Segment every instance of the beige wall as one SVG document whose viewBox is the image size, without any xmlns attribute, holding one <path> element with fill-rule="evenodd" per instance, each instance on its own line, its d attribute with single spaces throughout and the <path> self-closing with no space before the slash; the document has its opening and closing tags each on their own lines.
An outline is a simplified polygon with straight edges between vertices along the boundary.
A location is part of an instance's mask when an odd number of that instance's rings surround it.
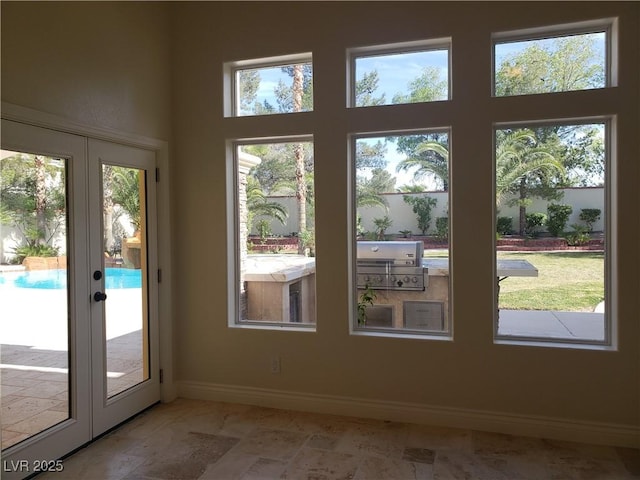
<svg viewBox="0 0 640 480">
<path fill-rule="evenodd" d="M 167 7 L 163 5 L 131 2 L 2 2 L 2 101 L 58 115 L 88 126 L 106 128 L 168 141 L 170 132 L 169 47 Z"/>
<path fill-rule="evenodd" d="M 547 213 L 547 204 L 552 203 L 559 203 L 571 205 L 574 209 L 567 222 L 567 230 L 571 230 L 571 224 L 584 224 L 579 219 L 582 208 L 597 208 L 604 212 L 604 188 L 598 187 L 574 188 L 563 189 L 563 195 L 562 200 L 553 202 L 538 198 L 533 198 L 531 205 L 527 207 L 527 213 L 538 212 Z M 403 230 L 410 230 L 415 234 L 420 234 L 417 224 L 416 214 L 412 211 L 412 207 L 403 200 L 404 194 L 389 193 L 383 195 L 388 204 L 388 214 L 393 222 L 391 228 L 387 229 L 387 233 L 397 233 Z M 273 196 L 268 198 L 285 206 L 289 215 L 284 225 L 274 219 L 271 223 L 272 234 L 279 235 L 288 235 L 292 232 L 298 231 L 298 219 L 294 213 L 296 208 L 296 197 Z M 431 210 L 431 220 L 427 234 L 434 234 L 436 230 L 436 218 L 448 215 L 448 192 L 429 192 L 428 196 L 436 200 L 437 204 Z M 380 207 L 361 207 L 359 211 L 361 215 L 363 228 L 367 231 L 376 231 L 374 219 L 382 217 L 387 213 Z M 517 229 L 519 214 L 518 205 L 509 206 L 508 202 L 512 197 L 507 197 L 500 207 L 499 216 L 511 217 L 513 228 Z M 593 230 L 597 232 L 604 230 L 604 215 L 593 225 Z M 254 222 L 251 234 L 257 234 L 257 222 Z M 544 227 L 540 231 L 547 231 Z"/>
<path fill-rule="evenodd" d="M 310 4 L 304 3 L 266 4 L 192 3 L 174 9 L 174 198 L 176 202 L 177 277 L 178 377 L 185 380 L 473 409 L 638 425 L 638 227 L 637 106 L 638 73 L 637 46 L 637 4 L 588 3 L 564 6 L 558 3 L 474 5 L 455 3 L 340 3 Z M 522 111 L 534 110 L 541 102 L 551 115 L 569 102 L 579 116 L 619 110 L 620 143 L 620 216 L 629 219 L 629 227 L 618 243 L 622 263 L 618 267 L 620 348 L 617 352 L 494 344 L 492 336 L 493 301 L 492 280 L 493 256 L 491 134 L 493 121 L 519 120 L 519 112 L 508 110 L 501 101 L 490 99 L 490 33 L 496 31 L 628 14 L 621 22 L 622 54 L 620 88 L 598 93 L 596 102 L 583 103 L 580 91 L 557 100 L 521 98 Z M 389 129 L 451 126 L 456 158 L 452 166 L 452 212 L 454 342 L 349 336 L 348 322 L 347 225 L 346 134 L 375 128 L 385 120 Z M 227 279 L 223 268 L 228 256 L 225 229 L 225 139 L 240 138 L 284 134 L 314 134 L 317 248 L 317 333 L 232 329 L 226 327 Z M 347 47 L 452 35 L 454 100 L 448 105 L 412 105 L 396 108 L 400 113 L 382 121 L 386 108 L 366 112 L 345 110 L 345 51 Z M 315 111 L 294 117 L 224 119 L 222 62 L 313 51 Z M 269 374 L 269 357 L 276 354 L 282 356 L 282 374 Z M 476 75 L 458 74 L 461 64 L 471 66 Z"/>
<path fill-rule="evenodd" d="M 637 426 L 639 422 L 638 237 L 638 44 L 638 3 L 586 2 L 580 4 L 501 2 L 495 4 L 431 3 L 247 3 L 95 3 L 43 4 L 2 2 L 2 100 L 75 119 L 79 122 L 171 140 L 174 258 L 174 325 L 178 380 L 414 403 L 419 404 Z M 618 112 L 619 179 L 615 192 L 625 229 L 616 244 L 620 260 L 615 271 L 619 348 L 612 351 L 493 344 L 493 307 L 492 144 L 492 122 L 517 120 L 541 107 L 560 116 L 568 105 L 577 116 Z M 454 342 L 370 337 L 349 335 L 346 136 L 350 133 L 366 131 L 383 124 L 390 129 L 451 126 L 456 161 L 452 163 L 452 214 Z M 316 167 L 317 331 L 313 333 L 227 328 L 226 220 L 225 139 L 279 134 L 314 134 Z M 490 97 L 490 32 L 621 15 L 621 86 L 584 97 L 580 91 L 552 99 L 520 98 L 518 108 Z M 453 37 L 453 100 L 444 104 L 399 106 L 389 119 L 384 107 L 370 111 L 345 110 L 345 47 L 445 36 Z M 314 53 L 316 111 L 268 121 L 223 118 L 222 62 L 309 51 Z M 282 357 L 282 374 L 269 374 L 270 356 Z M 462 64 L 476 75 L 462 74 Z"/>
</svg>

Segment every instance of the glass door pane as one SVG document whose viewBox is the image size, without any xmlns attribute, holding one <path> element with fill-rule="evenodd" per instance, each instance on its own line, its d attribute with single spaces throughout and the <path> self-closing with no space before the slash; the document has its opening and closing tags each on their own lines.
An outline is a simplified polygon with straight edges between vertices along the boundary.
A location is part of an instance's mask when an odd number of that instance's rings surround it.
<svg viewBox="0 0 640 480">
<path fill-rule="evenodd" d="M 69 335 L 69 300 L 67 257 L 69 246 L 67 236 L 69 221 L 67 202 L 67 160 L 21 152 L 2 150 L 0 158 L 0 325 L 2 332 L 1 359 L 1 404 L 2 450 L 13 446 L 70 418 Z"/>
<path fill-rule="evenodd" d="M 154 151 L 89 138 L 89 195 L 91 284 L 92 408 L 93 435 L 97 436 L 158 401 L 160 397 L 157 308 L 158 288 L 158 273 L 155 214 L 156 160 Z"/>
<path fill-rule="evenodd" d="M 105 303 L 106 369 L 107 397 L 112 397 L 144 381 L 149 379 L 147 285 L 147 270 L 146 187 L 146 174 L 144 170 L 107 164 L 102 164 L 104 266 L 105 278 L 105 292 L 108 299 Z"/>
</svg>

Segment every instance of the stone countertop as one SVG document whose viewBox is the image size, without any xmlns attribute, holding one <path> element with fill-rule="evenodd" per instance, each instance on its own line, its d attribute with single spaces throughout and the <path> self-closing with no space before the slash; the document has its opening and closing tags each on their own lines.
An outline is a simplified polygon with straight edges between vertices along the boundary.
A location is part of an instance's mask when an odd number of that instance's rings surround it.
<svg viewBox="0 0 640 480">
<path fill-rule="evenodd" d="M 502 277 L 512 276 L 531 277 L 538 277 L 538 271 L 531 263 L 525 260 L 513 259 L 501 259 L 497 261 L 497 276 Z M 448 258 L 423 258 L 423 265 L 427 270 L 428 276 L 444 276 L 449 275 L 449 262 Z"/>
<path fill-rule="evenodd" d="M 298 255 L 286 255 L 267 254 L 263 255 L 248 255 L 245 262 L 246 268 L 244 275 L 245 281 L 264 282 L 289 282 L 315 273 L 315 258 Z"/>
</svg>

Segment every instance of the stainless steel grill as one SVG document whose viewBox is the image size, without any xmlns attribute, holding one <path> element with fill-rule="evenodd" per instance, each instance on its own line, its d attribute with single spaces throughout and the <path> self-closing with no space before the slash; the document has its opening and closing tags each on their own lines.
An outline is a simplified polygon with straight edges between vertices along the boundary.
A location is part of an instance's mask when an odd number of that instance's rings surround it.
<svg viewBox="0 0 640 480">
<path fill-rule="evenodd" d="M 367 288 L 382 290 L 406 290 L 423 291 L 427 285 L 426 280 L 426 270 L 421 263 L 424 249 L 423 243 L 419 241 L 358 241 L 357 246 L 357 287 L 362 289 Z"/>
</svg>

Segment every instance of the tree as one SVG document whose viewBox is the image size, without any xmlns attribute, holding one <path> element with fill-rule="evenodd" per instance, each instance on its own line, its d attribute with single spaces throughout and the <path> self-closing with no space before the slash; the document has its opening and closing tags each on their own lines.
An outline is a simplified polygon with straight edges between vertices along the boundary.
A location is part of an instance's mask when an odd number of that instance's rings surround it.
<svg viewBox="0 0 640 480">
<path fill-rule="evenodd" d="M 282 67 L 282 72 L 287 74 L 291 79 L 291 84 L 287 84 L 282 79 L 274 89 L 278 111 L 282 113 L 309 111 L 313 109 L 313 84 L 312 67 L 311 63 L 305 63 Z"/>
<path fill-rule="evenodd" d="M 440 71 L 437 67 L 431 66 L 425 66 L 419 76 L 409 83 L 408 88 L 409 94 L 396 93 L 393 98 L 393 104 L 425 102 L 442 100 L 446 100 L 448 96 L 448 79 L 441 79 Z"/>
<path fill-rule="evenodd" d="M 605 86 L 605 71 L 604 50 L 598 47 L 598 34 L 586 34 L 569 36 L 532 42 L 530 46 L 522 50 L 506 55 L 496 69 L 496 96 L 520 95 L 599 88 Z M 566 172 L 563 186 L 587 186 L 602 185 L 604 181 L 605 160 L 603 138 L 603 129 L 601 125 L 559 125 L 532 128 L 540 145 L 545 145 L 546 150 L 555 157 L 561 159 Z"/>
<path fill-rule="evenodd" d="M 238 88 L 239 92 L 239 104 L 240 114 L 248 114 L 254 112 L 260 104 L 256 102 L 257 94 L 260 83 L 260 75 L 259 70 L 255 69 L 251 70 L 242 70 L 238 72 L 239 84 Z"/>
<path fill-rule="evenodd" d="M 596 35 L 575 35 L 543 41 L 538 41 L 521 51 L 506 56 L 499 66 L 496 72 L 496 96 L 518 95 L 557 92 L 595 88 L 604 86 L 605 71 L 604 52 L 596 48 Z"/>
<path fill-rule="evenodd" d="M 418 226 L 422 233 L 425 236 L 430 225 L 432 208 L 436 206 L 437 200 L 424 195 L 417 196 L 413 195 L 404 195 L 403 199 L 406 203 L 411 205 L 414 213 L 416 214 Z"/>
<path fill-rule="evenodd" d="M 139 231 L 141 227 L 140 196 L 144 193 L 141 192 L 140 179 L 140 170 L 133 168 L 113 166 L 113 170 L 111 182 L 112 198 L 113 203 L 120 206 L 126 212 L 135 231 Z"/>
<path fill-rule="evenodd" d="M 250 231 L 252 227 L 254 219 L 258 216 L 266 217 L 274 219 L 284 225 L 288 216 L 288 212 L 284 206 L 277 202 L 272 202 L 268 200 L 263 191 L 258 180 L 250 174 L 247 178 L 247 210 L 248 212 L 247 225 Z"/>
<path fill-rule="evenodd" d="M 395 179 L 385 169 L 387 162 L 386 158 L 387 144 L 381 140 L 359 139 L 356 141 L 355 168 L 356 173 L 355 188 L 356 222 L 356 227 L 359 235 L 363 233 L 360 212 L 360 208 L 380 208 L 388 213 L 388 203 L 381 193 L 394 191 Z"/>
<path fill-rule="evenodd" d="M 66 219 L 65 168 L 64 161 L 39 155 L 18 153 L 0 160 L 0 202 L 2 213 L 2 221 L 14 227 L 22 235 L 27 247 L 33 250 L 52 251 L 52 245 L 54 237 L 65 225 Z"/>
<path fill-rule="evenodd" d="M 448 146 L 443 142 L 427 140 L 411 148 L 412 155 L 399 162 L 396 168 L 397 172 L 409 170 L 415 168 L 414 175 L 414 181 L 420 181 L 430 174 L 442 183 L 443 191 L 448 191 L 449 166 L 448 168 L 449 158 Z"/>
<path fill-rule="evenodd" d="M 384 105 L 386 101 L 385 94 L 383 93 L 379 96 L 375 98 L 374 93 L 378 87 L 379 79 L 377 70 L 372 71 L 364 74 L 362 79 L 357 81 L 355 87 L 355 105 L 358 107 L 369 106 Z"/>
<path fill-rule="evenodd" d="M 397 192 L 402 193 L 422 193 L 426 191 L 426 190 L 424 186 L 420 184 L 405 184 L 397 188 Z"/>
<path fill-rule="evenodd" d="M 388 211 L 388 203 L 385 198 L 381 195 L 391 185 L 379 177 L 370 179 L 363 176 L 361 176 L 356 179 L 356 208 L 358 209 L 366 207 L 379 207 L 385 210 L 385 212 Z M 392 180 L 395 184 L 395 179 Z"/>
<path fill-rule="evenodd" d="M 526 128 L 516 130 L 500 130 L 496 132 L 496 202 L 499 206 L 507 194 L 516 194 L 517 198 L 510 203 L 519 205 L 519 234 L 524 235 L 526 228 L 526 208 L 531 202 L 531 197 L 537 197 L 555 201 L 561 197 L 558 188 L 558 179 L 564 177 L 564 168 L 562 162 L 551 154 L 545 146 L 538 143 L 534 133 Z"/>
</svg>

